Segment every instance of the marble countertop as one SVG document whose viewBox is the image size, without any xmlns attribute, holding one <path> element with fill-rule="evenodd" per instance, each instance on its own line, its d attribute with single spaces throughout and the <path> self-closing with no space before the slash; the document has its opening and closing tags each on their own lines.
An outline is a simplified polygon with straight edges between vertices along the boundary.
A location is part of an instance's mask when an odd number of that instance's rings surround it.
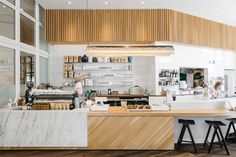
<svg viewBox="0 0 236 157">
<path fill-rule="evenodd" d="M 1 108 L 0 111 L 1 112 L 89 112 L 89 108 L 82 108 L 71 110 L 18 110 L 5 108 Z"/>
</svg>

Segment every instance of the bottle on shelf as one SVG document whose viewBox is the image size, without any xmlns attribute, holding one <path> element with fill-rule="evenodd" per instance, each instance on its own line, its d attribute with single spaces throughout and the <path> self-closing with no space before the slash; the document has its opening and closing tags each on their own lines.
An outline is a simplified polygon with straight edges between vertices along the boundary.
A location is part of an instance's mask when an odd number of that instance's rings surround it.
<svg viewBox="0 0 236 157">
<path fill-rule="evenodd" d="M 73 102 L 71 105 L 70 103 L 69 109 L 72 110 L 76 107 L 75 106 Z"/>
<path fill-rule="evenodd" d="M 111 95 L 112 91 L 111 93 L 111 89 L 108 89 L 108 93 L 107 91 L 108 95 Z"/>
</svg>

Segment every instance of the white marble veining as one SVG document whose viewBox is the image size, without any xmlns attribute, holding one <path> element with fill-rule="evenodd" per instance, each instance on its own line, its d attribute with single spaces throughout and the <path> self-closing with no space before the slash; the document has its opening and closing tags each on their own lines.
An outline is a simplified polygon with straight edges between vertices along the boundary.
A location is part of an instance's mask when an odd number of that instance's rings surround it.
<svg viewBox="0 0 236 157">
<path fill-rule="evenodd" d="M 78 109 L 77 110 L 67 111 L 27 111 L 17 110 L 19 111 L 11 110 L 0 110 L 0 147 L 87 147 L 87 110 Z"/>
</svg>

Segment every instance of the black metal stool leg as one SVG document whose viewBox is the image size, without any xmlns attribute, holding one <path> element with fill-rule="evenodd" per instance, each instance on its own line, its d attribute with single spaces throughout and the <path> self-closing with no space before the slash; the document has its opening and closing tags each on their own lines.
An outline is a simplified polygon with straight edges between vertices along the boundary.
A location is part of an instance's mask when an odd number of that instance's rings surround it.
<svg viewBox="0 0 236 157">
<path fill-rule="evenodd" d="M 209 154 L 211 150 L 212 149 L 212 145 L 213 145 L 216 134 L 216 127 L 214 127 L 214 131 L 211 141 L 208 151 Z"/>
<path fill-rule="evenodd" d="M 225 138 L 226 142 L 229 135 L 230 130 L 231 128 L 232 122 L 232 120 L 229 124 L 226 134 Z"/>
<path fill-rule="evenodd" d="M 222 141 L 217 130 L 216 129 L 216 133 L 218 140 L 219 143 L 221 148 L 223 148 L 222 142 L 220 141 Z"/>
<path fill-rule="evenodd" d="M 177 146 L 177 150 L 179 150 L 183 139 L 184 134 L 186 129 L 186 125 L 184 124 L 183 124 L 180 135 L 178 141 Z"/>
<path fill-rule="evenodd" d="M 234 123 L 232 121 L 232 125 L 234 132 L 236 138 L 236 131 Z"/>
<path fill-rule="evenodd" d="M 205 148 L 209 135 L 212 125 L 209 125 L 206 137 L 205 138 L 203 147 L 204 146 Z"/>
<path fill-rule="evenodd" d="M 226 144 L 221 130 L 220 127 L 217 127 L 219 131 L 220 135 L 222 139 L 223 144 L 225 148 L 227 155 L 231 155 L 230 154 L 229 152 Z"/>
<path fill-rule="evenodd" d="M 187 125 L 187 129 L 188 129 L 191 140 L 195 151 L 196 154 L 197 152 L 197 151 L 194 139 L 191 132 L 189 125 Z"/>
</svg>

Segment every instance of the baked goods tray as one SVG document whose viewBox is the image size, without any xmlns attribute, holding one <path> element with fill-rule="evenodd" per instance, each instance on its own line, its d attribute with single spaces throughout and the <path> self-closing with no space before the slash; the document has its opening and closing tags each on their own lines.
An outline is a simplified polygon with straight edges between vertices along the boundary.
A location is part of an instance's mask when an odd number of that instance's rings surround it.
<svg viewBox="0 0 236 157">
<path fill-rule="evenodd" d="M 127 111 L 132 112 L 152 112 L 152 110 L 150 109 L 126 109 Z"/>
<path fill-rule="evenodd" d="M 151 112 L 153 110 L 151 109 L 129 109 L 126 107 L 125 106 L 126 111 L 133 112 Z"/>
</svg>

